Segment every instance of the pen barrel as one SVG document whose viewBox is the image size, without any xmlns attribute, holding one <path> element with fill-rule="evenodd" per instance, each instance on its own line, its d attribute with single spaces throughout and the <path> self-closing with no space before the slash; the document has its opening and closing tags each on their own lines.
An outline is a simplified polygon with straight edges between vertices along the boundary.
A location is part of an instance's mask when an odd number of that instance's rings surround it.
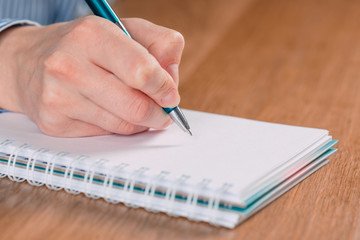
<svg viewBox="0 0 360 240">
<path fill-rule="evenodd" d="M 114 23 L 119 22 L 119 19 L 114 12 L 111 7 L 106 0 L 85 0 L 88 5 L 95 15 L 105 18 L 113 22 Z"/>
</svg>

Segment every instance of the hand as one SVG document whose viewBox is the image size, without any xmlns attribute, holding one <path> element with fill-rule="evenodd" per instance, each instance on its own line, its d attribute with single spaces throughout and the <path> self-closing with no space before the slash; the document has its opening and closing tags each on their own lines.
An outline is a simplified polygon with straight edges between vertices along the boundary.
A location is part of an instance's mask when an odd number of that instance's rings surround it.
<svg viewBox="0 0 360 240">
<path fill-rule="evenodd" d="M 11 28 L 0 35 L 0 106 L 11 111 L 22 112 L 32 119 L 45 134 L 64 137 L 73 137 L 97 135 L 115 133 L 128 135 L 147 130 L 149 128 L 163 129 L 172 122 L 168 115 L 164 113 L 161 107 L 173 107 L 179 104 L 180 99 L 178 91 L 178 69 L 184 44 L 184 40 L 180 33 L 151 23 L 141 19 L 126 19 L 122 21 L 135 40 L 130 39 L 114 24 L 107 20 L 93 16 L 89 16 L 70 22 L 50 25 L 43 27 L 36 27 L 32 26 Z"/>
</svg>

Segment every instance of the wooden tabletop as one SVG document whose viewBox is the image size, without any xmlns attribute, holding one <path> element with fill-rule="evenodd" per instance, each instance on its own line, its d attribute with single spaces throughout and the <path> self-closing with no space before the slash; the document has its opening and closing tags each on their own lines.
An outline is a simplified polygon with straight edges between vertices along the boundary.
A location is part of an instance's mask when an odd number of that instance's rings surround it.
<svg viewBox="0 0 360 240">
<path fill-rule="evenodd" d="M 208 0 L 204 1 L 184 0 L 123 0 L 113 5 L 120 16 L 128 17 L 142 17 L 161 25 L 173 28 L 183 33 L 186 43 L 182 62 L 180 90 L 182 98 L 181 107 L 186 108 L 266 121 L 328 129 L 335 139 L 339 139 L 339 152 L 330 158 L 330 163 L 315 173 L 242 224 L 232 230 L 213 227 L 205 223 L 195 223 L 188 220 L 126 207 L 120 204 L 114 205 L 101 200 L 88 199 L 83 195 L 72 195 L 63 191 L 55 192 L 43 187 L 33 187 L 26 183 L 15 183 L 5 179 L 0 180 L 0 236 L 4 239 L 68 239 L 291 239 L 360 239 L 360 1 L 352 0 Z"/>
</svg>

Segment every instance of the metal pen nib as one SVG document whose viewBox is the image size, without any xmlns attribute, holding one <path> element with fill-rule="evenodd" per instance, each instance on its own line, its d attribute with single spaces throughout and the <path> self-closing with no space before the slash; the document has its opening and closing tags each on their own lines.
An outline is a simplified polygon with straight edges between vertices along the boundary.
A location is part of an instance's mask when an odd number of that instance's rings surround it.
<svg viewBox="0 0 360 240">
<path fill-rule="evenodd" d="M 185 116 L 179 107 L 174 107 L 171 112 L 167 112 L 170 116 L 173 121 L 185 132 L 192 136 L 192 133 L 191 133 L 189 124 L 185 117 Z"/>
</svg>

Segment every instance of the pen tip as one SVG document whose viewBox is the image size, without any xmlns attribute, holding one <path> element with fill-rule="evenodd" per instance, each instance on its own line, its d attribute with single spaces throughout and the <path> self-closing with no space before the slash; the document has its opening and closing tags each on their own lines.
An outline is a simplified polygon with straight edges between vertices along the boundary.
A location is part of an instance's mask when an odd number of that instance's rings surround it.
<svg viewBox="0 0 360 240">
<path fill-rule="evenodd" d="M 191 136 L 192 136 L 192 132 L 188 129 L 187 128 L 187 133 Z"/>
</svg>

